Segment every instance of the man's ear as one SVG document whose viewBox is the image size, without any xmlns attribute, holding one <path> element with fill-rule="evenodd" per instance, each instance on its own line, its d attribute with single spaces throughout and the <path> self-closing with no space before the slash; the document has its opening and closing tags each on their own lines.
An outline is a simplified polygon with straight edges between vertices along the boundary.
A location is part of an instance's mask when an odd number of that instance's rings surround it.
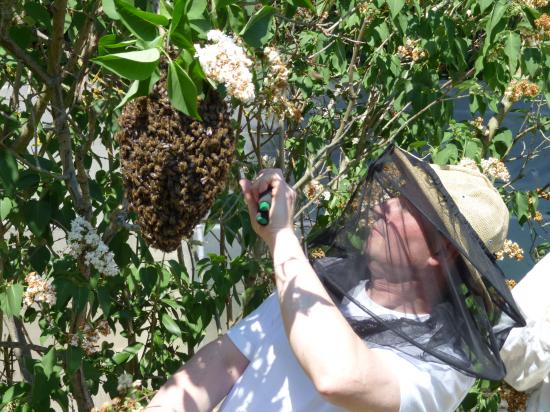
<svg viewBox="0 0 550 412">
<path fill-rule="evenodd" d="M 437 250 L 431 254 L 431 255 L 428 259 L 428 266 L 435 267 L 441 266 L 444 262 L 448 265 L 455 260 L 459 253 L 455 247 L 448 240 L 444 240 L 438 246 Z"/>
</svg>

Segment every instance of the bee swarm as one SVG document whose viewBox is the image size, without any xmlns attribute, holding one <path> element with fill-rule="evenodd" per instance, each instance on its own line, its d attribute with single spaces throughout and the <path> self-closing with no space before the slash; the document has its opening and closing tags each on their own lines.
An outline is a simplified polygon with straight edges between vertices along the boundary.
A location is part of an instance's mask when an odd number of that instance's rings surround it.
<svg viewBox="0 0 550 412">
<path fill-rule="evenodd" d="M 200 103 L 199 110 L 202 121 L 198 121 L 174 109 L 170 104 L 166 90 L 166 76 L 162 77 L 149 96 L 141 97 L 127 103 L 119 120 L 120 130 L 116 136 L 120 149 L 123 179 L 130 207 L 137 215 L 137 221 L 143 237 L 149 245 L 167 252 L 175 250 L 181 244 L 181 239 L 190 237 L 194 228 L 207 213 L 218 193 L 223 190 L 234 150 L 229 116 L 226 105 L 217 93 L 212 92 Z"/>
</svg>

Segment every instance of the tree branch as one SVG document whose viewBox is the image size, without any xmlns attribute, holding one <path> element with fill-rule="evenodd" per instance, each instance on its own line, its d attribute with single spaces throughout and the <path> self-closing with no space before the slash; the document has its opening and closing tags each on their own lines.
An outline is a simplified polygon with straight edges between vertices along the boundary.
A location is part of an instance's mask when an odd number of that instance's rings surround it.
<svg viewBox="0 0 550 412">
<path fill-rule="evenodd" d="M 85 46 L 89 41 L 91 37 L 90 34 L 93 23 L 97 13 L 99 9 L 100 0 L 94 0 L 90 7 L 91 12 L 86 14 L 86 19 L 83 26 L 80 30 L 77 38 L 72 48 L 73 50 L 70 58 L 68 62 L 65 67 L 65 71 L 68 73 L 72 73 L 77 64 L 78 60 L 81 56 Z"/>
<path fill-rule="evenodd" d="M 89 185 L 89 177 L 84 162 L 85 156 L 90 150 L 92 142 L 95 136 L 96 123 L 95 112 L 92 106 L 88 111 L 88 133 L 84 142 L 76 154 L 75 162 L 77 173 L 77 177 L 76 177 L 80 187 L 82 195 L 82 201 L 84 205 L 89 205 L 86 217 L 89 221 L 92 218 L 91 213 L 92 212 L 91 205 L 91 197 Z"/>
<path fill-rule="evenodd" d="M 0 147 L 3 147 L 14 155 L 18 161 L 25 165 L 30 169 L 39 173 L 47 175 L 57 180 L 61 180 L 62 181 L 67 180 L 65 176 L 54 173 L 44 169 L 37 165 L 30 162 L 23 157 L 12 149 L 8 148 L 1 144 L 0 143 Z"/>
<path fill-rule="evenodd" d="M 52 77 L 48 74 L 44 68 L 33 59 L 26 51 L 21 48 L 10 38 L 7 35 L 4 30 L 0 30 L 0 45 L 6 50 L 14 57 L 20 61 L 24 63 L 24 65 L 32 71 L 34 75 L 44 83 L 49 86 L 53 85 L 54 82 Z"/>
<path fill-rule="evenodd" d="M 55 0 L 52 6 L 53 17 L 52 15 L 53 26 L 48 51 L 48 72 L 54 79 L 52 90 L 52 112 L 56 133 L 59 143 L 59 151 L 64 173 L 67 178 L 67 185 L 76 209 L 77 213 L 90 219 L 92 213 L 90 200 L 84 198 L 76 175 L 72 144 L 62 86 L 61 58 L 64 51 L 64 24 L 67 11 L 67 0 Z M 80 412 L 89 411 L 95 406 L 86 383 L 82 365 L 78 369 L 70 379 L 72 390 Z M 71 327 L 72 334 L 83 324 L 87 311 L 87 304 L 80 312 L 75 314 L 75 319 Z M 89 277 L 89 269 L 81 261 L 80 267 L 82 273 L 85 277 Z"/>
<path fill-rule="evenodd" d="M 20 320 L 10 316 L 6 316 L 4 320 L 7 326 L 9 335 L 14 344 L 14 350 L 19 366 L 22 375 L 25 381 L 32 384 L 33 382 L 33 375 L 27 368 L 25 360 L 27 359 L 32 360 L 32 357 L 29 346 L 23 334 Z"/>
<path fill-rule="evenodd" d="M 13 150 L 19 153 L 25 151 L 34 135 L 37 126 L 46 110 L 51 97 L 51 91 L 46 85 L 40 94 L 40 96 L 34 107 L 30 108 L 31 117 L 23 127 L 20 135 L 12 146 Z"/>
<path fill-rule="evenodd" d="M 356 66 L 359 54 L 360 41 L 363 36 L 368 25 L 368 20 L 364 18 L 353 48 L 351 61 L 348 70 L 348 81 L 350 85 L 350 98 L 345 113 L 335 134 L 331 142 L 320 151 L 317 157 L 319 160 L 310 168 L 306 172 L 293 186 L 293 189 L 297 191 L 311 179 L 311 178 L 322 165 L 325 162 L 323 157 L 327 154 L 331 153 L 334 148 L 342 141 L 345 134 L 344 132 L 351 127 L 352 121 L 349 126 L 347 123 L 357 99 L 357 94 L 353 88 L 352 82 L 354 70 Z"/>
<path fill-rule="evenodd" d="M 0 348 L 22 348 L 24 347 L 34 351 L 38 353 L 44 353 L 48 351 L 48 348 L 46 347 L 41 346 L 33 344 L 29 344 L 25 345 L 25 344 L 20 342 L 6 341 L 0 341 Z"/>
<path fill-rule="evenodd" d="M 53 77 L 55 84 L 60 82 L 61 67 L 60 64 L 63 51 L 64 37 L 64 23 L 67 10 L 67 0 L 55 0 L 52 6 L 53 17 L 52 32 L 48 48 L 48 74 Z"/>
</svg>

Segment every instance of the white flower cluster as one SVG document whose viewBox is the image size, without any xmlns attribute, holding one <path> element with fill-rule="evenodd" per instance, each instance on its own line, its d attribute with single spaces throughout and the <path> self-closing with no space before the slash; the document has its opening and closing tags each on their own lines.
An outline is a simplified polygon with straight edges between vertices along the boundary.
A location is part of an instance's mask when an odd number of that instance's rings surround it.
<svg viewBox="0 0 550 412">
<path fill-rule="evenodd" d="M 329 201 L 331 195 L 329 191 L 324 189 L 323 185 L 316 179 L 312 179 L 305 187 L 305 194 L 308 200 L 312 201 L 313 200 L 315 204 L 320 204 L 320 198 Z"/>
<path fill-rule="evenodd" d="M 277 160 L 275 157 L 270 156 L 266 154 L 265 154 L 261 156 L 263 169 L 264 168 L 273 168 L 276 166 Z"/>
<path fill-rule="evenodd" d="M 503 248 L 495 253 L 496 258 L 499 260 L 503 260 L 505 256 L 516 259 L 517 261 L 521 261 L 524 257 L 524 253 L 523 249 L 519 245 L 519 244 L 508 239 L 504 241 Z"/>
<path fill-rule="evenodd" d="M 398 47 L 397 54 L 400 59 L 408 61 L 416 62 L 429 56 L 426 50 L 418 46 L 419 40 L 417 39 L 413 39 L 407 38 L 405 44 Z"/>
<path fill-rule="evenodd" d="M 70 345 L 75 346 L 79 346 L 89 355 L 96 354 L 99 350 L 99 345 L 100 335 L 107 336 L 109 332 L 109 326 L 106 320 L 101 320 L 94 326 L 87 324 L 78 332 L 76 334 L 72 334 L 69 341 Z"/>
<path fill-rule="evenodd" d="M 470 122 L 470 124 L 481 132 L 484 136 L 488 136 L 489 135 L 489 131 L 487 127 L 484 125 L 484 121 L 483 118 L 478 116 Z"/>
<path fill-rule="evenodd" d="M 267 77 L 265 81 L 267 87 L 273 88 L 278 94 L 282 94 L 288 86 L 288 70 L 281 57 L 278 51 L 271 47 L 264 48 L 264 53 L 266 56 L 269 64 L 268 69 Z"/>
<path fill-rule="evenodd" d="M 252 81 L 252 74 L 250 70 L 252 62 L 247 56 L 244 49 L 236 44 L 234 39 L 217 30 L 211 30 L 207 33 L 207 37 L 213 44 L 207 45 L 203 47 L 195 43 L 196 55 L 203 70 L 206 76 L 216 82 L 224 84 L 229 94 L 245 103 L 249 103 L 253 101 L 255 97 L 255 90 Z"/>
<path fill-rule="evenodd" d="M 28 285 L 28 286 L 24 294 L 24 303 L 29 306 L 36 302 L 37 303 L 41 302 L 53 306 L 56 302 L 55 287 L 49 283 L 35 272 L 31 272 L 25 277 L 25 281 Z"/>
<path fill-rule="evenodd" d="M 114 276 L 119 273 L 119 269 L 117 265 L 114 261 L 114 256 L 89 222 L 80 216 L 77 216 L 71 224 L 71 229 L 68 235 L 67 241 L 69 248 L 69 254 L 75 258 L 79 258 L 84 253 L 84 259 L 86 264 L 94 266 L 99 272 L 108 276 Z"/>
<path fill-rule="evenodd" d="M 296 104 L 286 97 L 286 93 L 288 88 L 288 78 L 289 72 L 279 52 L 274 48 L 270 47 L 266 47 L 263 51 L 268 63 L 266 77 L 264 82 L 263 91 L 266 96 L 266 100 L 265 104 L 280 116 L 291 119 L 297 122 L 302 121 L 302 111 Z"/>
<path fill-rule="evenodd" d="M 506 182 L 510 181 L 510 176 L 509 172 L 503 162 L 498 159 L 490 157 L 490 158 L 481 160 L 481 167 L 484 174 L 493 179 L 497 179 Z"/>
<path fill-rule="evenodd" d="M 118 377 L 118 381 L 117 390 L 119 392 L 125 392 L 133 386 L 133 379 L 132 375 L 125 372 L 123 374 Z"/>
<path fill-rule="evenodd" d="M 540 8 L 544 7 L 548 4 L 548 0 L 519 0 L 520 2 L 528 6 L 535 8 Z"/>
</svg>

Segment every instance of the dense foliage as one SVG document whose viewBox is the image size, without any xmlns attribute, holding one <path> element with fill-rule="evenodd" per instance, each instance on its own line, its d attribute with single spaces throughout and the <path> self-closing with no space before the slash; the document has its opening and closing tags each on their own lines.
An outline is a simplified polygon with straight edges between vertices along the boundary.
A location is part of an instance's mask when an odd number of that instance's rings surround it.
<svg viewBox="0 0 550 412">
<path fill-rule="evenodd" d="M 236 182 L 241 173 L 251 178 L 260 168 L 278 165 L 301 194 L 295 220 L 304 235 L 313 226 L 324 227 L 340 213 L 355 183 L 366 172 L 366 162 L 392 141 L 444 164 L 472 159 L 495 180 L 513 215 L 533 233 L 534 245 L 523 245 L 537 259 L 550 247 L 539 205 L 550 198 L 546 188 L 520 186 L 523 169 L 548 151 L 550 88 L 550 9 L 546 0 L 286 0 L 251 2 L 228 0 L 162 0 L 159 5 L 140 0 L 0 0 L 0 8 L 0 246 L 0 346 L 4 366 L 0 376 L 1 410 L 47 410 L 46 405 L 89 411 L 94 405 L 92 398 L 101 388 L 112 397 L 127 394 L 125 405 L 136 408 L 145 392 L 129 386 L 138 378 L 146 388 L 156 388 L 194 353 L 212 322 L 219 333 L 260 303 L 270 290 L 270 263 L 264 247 L 253 233 Z M 184 240 L 173 255 L 158 254 L 144 242 L 124 193 L 118 144 L 114 138 L 122 108 L 128 101 L 148 94 L 162 75 L 167 76 L 166 91 L 175 109 L 199 122 L 198 103 L 212 90 L 217 90 L 231 106 L 236 155 L 224 189 L 203 221 L 205 234 L 214 239 L 216 252 L 197 260 L 198 240 Z M 231 73 L 220 73 L 200 59 L 202 50 L 220 33 L 237 36 L 233 44 L 247 53 Z M 498 400 L 494 384 L 480 382 L 463 407 L 495 410 Z M 111 336 L 124 336 L 128 347 L 115 351 Z M 505 175 L 504 163 L 522 161 L 510 178 Z M 38 343 L 25 332 L 33 325 L 41 331 Z M 510 244 L 507 253 L 520 258 L 519 246 Z"/>
</svg>

